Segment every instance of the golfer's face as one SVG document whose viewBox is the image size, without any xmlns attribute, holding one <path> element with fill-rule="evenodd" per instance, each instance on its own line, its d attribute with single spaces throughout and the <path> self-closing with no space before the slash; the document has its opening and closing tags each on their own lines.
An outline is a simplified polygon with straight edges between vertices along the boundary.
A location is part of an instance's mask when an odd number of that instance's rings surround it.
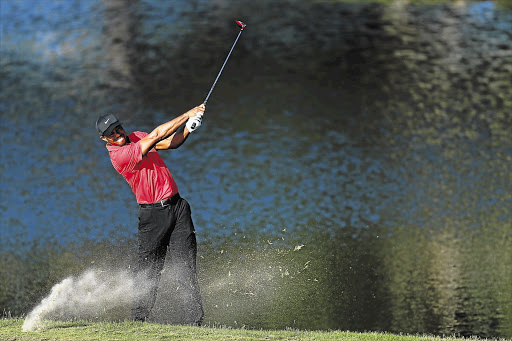
<svg viewBox="0 0 512 341">
<path fill-rule="evenodd" d="M 109 143 L 113 145 L 122 146 L 127 142 L 126 134 L 122 126 L 117 126 L 108 137 L 107 135 L 106 138 L 108 142 Z"/>
</svg>

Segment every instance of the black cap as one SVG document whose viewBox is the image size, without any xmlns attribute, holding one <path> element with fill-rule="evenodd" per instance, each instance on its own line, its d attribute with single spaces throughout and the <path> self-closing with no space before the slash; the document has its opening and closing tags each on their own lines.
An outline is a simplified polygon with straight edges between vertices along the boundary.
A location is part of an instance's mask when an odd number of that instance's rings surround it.
<svg viewBox="0 0 512 341">
<path fill-rule="evenodd" d="M 115 115 L 111 114 L 104 114 L 98 118 L 96 122 L 96 126 L 97 130 L 101 137 L 102 136 L 109 136 L 116 127 L 122 124 L 117 118 Z"/>
</svg>

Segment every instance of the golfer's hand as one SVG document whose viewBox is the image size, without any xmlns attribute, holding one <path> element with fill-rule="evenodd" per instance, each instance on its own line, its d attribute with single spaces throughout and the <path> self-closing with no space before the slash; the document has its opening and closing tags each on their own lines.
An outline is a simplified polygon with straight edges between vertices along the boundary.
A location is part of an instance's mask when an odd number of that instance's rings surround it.
<svg viewBox="0 0 512 341">
<path fill-rule="evenodd" d="M 188 119 L 187 123 L 186 121 L 186 126 L 187 130 L 191 133 L 197 129 L 200 126 L 202 122 L 202 118 L 203 114 L 202 112 L 198 112 L 194 117 Z"/>
<path fill-rule="evenodd" d="M 194 117 L 195 116 L 199 114 L 200 114 L 202 118 L 202 116 L 204 113 L 206 108 L 204 103 L 192 109 L 187 112 L 187 117 L 188 115 L 189 119 Z"/>
</svg>

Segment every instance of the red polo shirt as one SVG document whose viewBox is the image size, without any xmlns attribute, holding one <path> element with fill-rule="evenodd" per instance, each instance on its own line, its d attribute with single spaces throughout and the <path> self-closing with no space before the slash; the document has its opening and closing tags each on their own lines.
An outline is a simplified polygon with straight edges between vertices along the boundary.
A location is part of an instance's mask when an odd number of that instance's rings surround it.
<svg viewBox="0 0 512 341">
<path fill-rule="evenodd" d="M 120 147 L 109 144 L 105 145 L 108 151 L 114 168 L 123 176 L 130 186 L 139 204 L 159 202 L 172 196 L 178 192 L 178 188 L 169 170 L 154 147 L 143 157 L 139 141 L 149 134 L 142 132 L 134 132 L 128 135 L 131 142 Z"/>
</svg>

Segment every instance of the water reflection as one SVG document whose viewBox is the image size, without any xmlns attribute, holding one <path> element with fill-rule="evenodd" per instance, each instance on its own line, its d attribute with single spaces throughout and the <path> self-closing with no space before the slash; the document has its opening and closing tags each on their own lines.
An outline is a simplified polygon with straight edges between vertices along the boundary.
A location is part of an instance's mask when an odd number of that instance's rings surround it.
<svg viewBox="0 0 512 341">
<path fill-rule="evenodd" d="M 283 327 L 473 334 L 484 336 L 512 336 L 511 257 L 511 178 L 509 172 L 512 148 L 509 137 L 512 48 L 507 34 L 512 30 L 511 12 L 487 2 L 415 7 L 398 1 L 391 4 L 290 3 L 267 6 L 266 1 L 226 5 L 222 2 L 101 1 L 52 3 L 2 2 L 1 85 L 2 200 L 1 205 L 2 249 L 30 247 L 33 240 L 85 241 L 129 236 L 135 232 L 135 201 L 128 187 L 112 168 L 92 123 L 100 112 L 116 111 L 128 130 L 148 130 L 203 100 L 237 31 L 229 24 L 235 12 L 249 25 L 214 92 L 201 132 L 180 149 L 163 155 L 183 193 L 192 203 L 194 218 L 203 247 L 202 273 L 210 322 L 230 325 L 243 321 L 247 326 L 266 328 Z M 230 272 L 252 282 L 226 282 Z M 173 322 L 163 306 L 160 319 Z M 270 286 L 273 296 L 261 289 Z M 285 17 L 279 7 L 287 5 Z"/>
</svg>

